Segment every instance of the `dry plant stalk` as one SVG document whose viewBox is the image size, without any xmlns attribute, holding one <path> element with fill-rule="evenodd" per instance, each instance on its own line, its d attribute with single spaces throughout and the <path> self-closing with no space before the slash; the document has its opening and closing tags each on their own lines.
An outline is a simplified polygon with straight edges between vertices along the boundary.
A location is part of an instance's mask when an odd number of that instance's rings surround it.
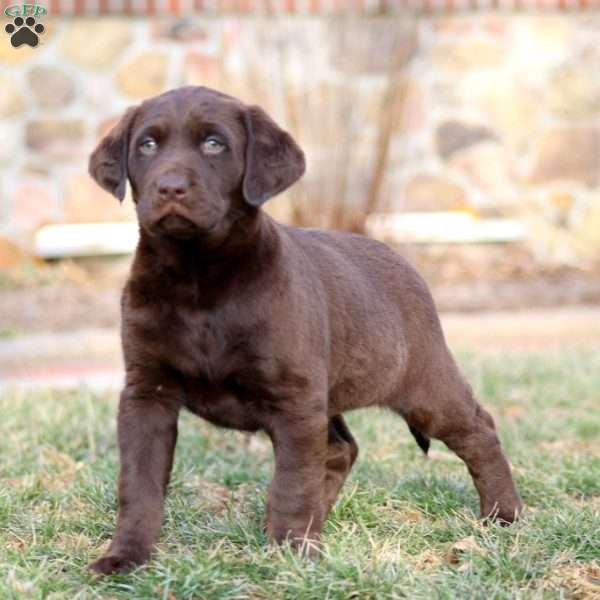
<svg viewBox="0 0 600 600">
<path fill-rule="evenodd" d="M 383 186 L 388 168 L 392 139 L 399 125 L 407 94 L 404 67 L 410 54 L 401 34 L 403 23 L 399 23 L 383 85 L 384 89 L 375 124 L 375 142 L 368 164 L 358 165 L 360 147 L 358 140 L 364 126 L 360 103 L 366 101 L 361 92 L 365 77 L 354 66 L 364 60 L 364 53 L 376 54 L 381 51 L 378 27 L 366 31 L 365 43 L 354 45 L 355 21 L 350 14 L 330 22 L 331 38 L 341 41 L 340 48 L 336 47 L 336 65 L 325 64 L 332 74 L 329 80 L 314 81 L 313 77 L 329 59 L 316 54 L 303 52 L 303 45 L 310 45 L 310 23 L 294 23 L 293 28 L 294 36 L 284 35 L 290 23 L 274 12 L 263 21 L 260 33 L 255 39 L 260 56 L 271 56 L 266 65 L 248 62 L 244 71 L 247 87 L 252 90 L 254 100 L 281 118 L 289 132 L 308 150 L 310 169 L 304 178 L 275 203 L 287 203 L 285 214 L 296 225 L 325 227 L 363 232 L 368 214 L 381 209 Z M 310 152 L 321 153 L 321 157 L 311 161 Z M 297 71 L 301 59 L 302 69 Z"/>
</svg>

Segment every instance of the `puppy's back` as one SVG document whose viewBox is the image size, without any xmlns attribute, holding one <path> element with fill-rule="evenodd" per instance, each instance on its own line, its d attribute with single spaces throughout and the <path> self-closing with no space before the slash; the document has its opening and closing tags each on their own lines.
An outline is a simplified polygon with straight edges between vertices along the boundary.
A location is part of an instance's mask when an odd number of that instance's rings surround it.
<svg viewBox="0 0 600 600">
<path fill-rule="evenodd" d="M 439 322 L 433 299 L 426 283 L 413 266 L 399 253 L 383 243 L 365 236 L 348 232 L 311 229 L 288 228 L 289 234 L 317 268 L 324 286 L 330 294 L 339 295 L 340 293 L 358 303 L 365 303 L 365 307 L 368 311 L 379 310 L 391 317 L 398 317 L 402 320 L 425 320 L 423 324 L 434 330 L 439 330 Z"/>
<path fill-rule="evenodd" d="M 413 267 L 398 253 L 384 244 L 364 236 L 343 232 L 287 228 L 290 237 L 317 270 L 320 285 L 328 296 L 329 328 L 331 333 L 332 371 L 336 381 L 352 381 L 353 387 L 372 398 L 373 403 L 382 403 L 397 390 L 411 369 L 419 369 L 422 364 L 446 362 L 447 349 L 433 300 L 425 282 Z M 346 390 L 340 396 L 339 404 L 344 410 L 355 407 L 353 399 Z"/>
</svg>

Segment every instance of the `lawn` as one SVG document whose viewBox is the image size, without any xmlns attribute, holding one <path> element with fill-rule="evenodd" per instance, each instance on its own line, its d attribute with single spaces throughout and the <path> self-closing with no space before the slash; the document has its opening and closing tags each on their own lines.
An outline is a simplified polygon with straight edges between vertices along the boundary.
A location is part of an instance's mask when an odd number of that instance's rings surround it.
<svg viewBox="0 0 600 600">
<path fill-rule="evenodd" d="M 149 565 L 125 576 L 100 579 L 87 574 L 85 565 L 105 548 L 114 526 L 117 459 L 114 428 L 116 394 L 99 395 L 89 392 L 16 392 L 0 397 L 0 598 L 243 599 L 387 599 L 600 598 L 600 352 L 588 349 L 558 353 L 477 356 L 462 353 L 459 359 L 481 399 L 494 414 L 528 512 L 513 528 L 482 527 L 476 519 L 477 497 L 464 466 L 438 442 L 433 443 L 431 460 L 423 459 L 402 420 L 379 410 L 351 413 L 348 420 L 362 451 L 342 496 L 325 526 L 323 557 L 314 563 L 301 560 L 287 549 L 267 549 L 261 526 L 265 492 L 273 467 L 268 439 L 215 428 L 186 413 L 181 420 L 178 448 L 161 541 L 157 555 Z"/>
</svg>

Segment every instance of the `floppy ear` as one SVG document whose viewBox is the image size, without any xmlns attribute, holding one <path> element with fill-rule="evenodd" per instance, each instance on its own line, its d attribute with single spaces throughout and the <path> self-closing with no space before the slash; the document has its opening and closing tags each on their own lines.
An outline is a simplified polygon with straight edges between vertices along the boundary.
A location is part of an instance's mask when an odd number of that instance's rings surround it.
<svg viewBox="0 0 600 600">
<path fill-rule="evenodd" d="M 284 131 L 258 106 L 247 107 L 244 117 L 247 139 L 245 172 L 243 182 L 243 194 L 245 199 L 250 205 L 258 207 L 267 200 L 289 187 L 302 176 L 305 170 L 305 155 L 290 135 Z"/>
<path fill-rule="evenodd" d="M 89 174 L 101 187 L 122 201 L 125 195 L 127 178 L 127 164 L 129 136 L 132 124 L 137 108 L 131 107 L 114 127 L 100 142 L 92 154 L 89 161 Z"/>
</svg>

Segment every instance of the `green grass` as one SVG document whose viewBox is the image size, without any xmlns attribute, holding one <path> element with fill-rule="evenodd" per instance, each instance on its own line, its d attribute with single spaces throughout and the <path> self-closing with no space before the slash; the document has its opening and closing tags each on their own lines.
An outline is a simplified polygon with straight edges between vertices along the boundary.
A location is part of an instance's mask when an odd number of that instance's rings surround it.
<svg viewBox="0 0 600 600">
<path fill-rule="evenodd" d="M 0 598 L 243 599 L 370 599 L 389 598 L 430 599 L 600 598 L 600 352 L 580 350 L 556 354 L 524 354 L 506 357 L 461 355 L 461 363 L 484 404 L 493 412 L 529 512 L 513 528 L 483 527 L 476 521 L 477 498 L 464 466 L 439 443 L 433 443 L 433 459 L 424 461 L 401 420 L 386 412 L 364 411 L 350 415 L 348 420 L 362 450 L 359 459 L 325 528 L 323 557 L 314 563 L 301 560 L 287 549 L 267 549 L 261 526 L 265 491 L 273 469 L 269 440 L 217 429 L 186 413 L 182 418 L 174 472 L 159 551 L 151 564 L 128 575 L 101 579 L 90 576 L 84 567 L 105 548 L 114 526 L 117 459 L 114 428 L 116 394 L 98 396 L 88 391 L 5 394 L 0 400 Z"/>
</svg>

